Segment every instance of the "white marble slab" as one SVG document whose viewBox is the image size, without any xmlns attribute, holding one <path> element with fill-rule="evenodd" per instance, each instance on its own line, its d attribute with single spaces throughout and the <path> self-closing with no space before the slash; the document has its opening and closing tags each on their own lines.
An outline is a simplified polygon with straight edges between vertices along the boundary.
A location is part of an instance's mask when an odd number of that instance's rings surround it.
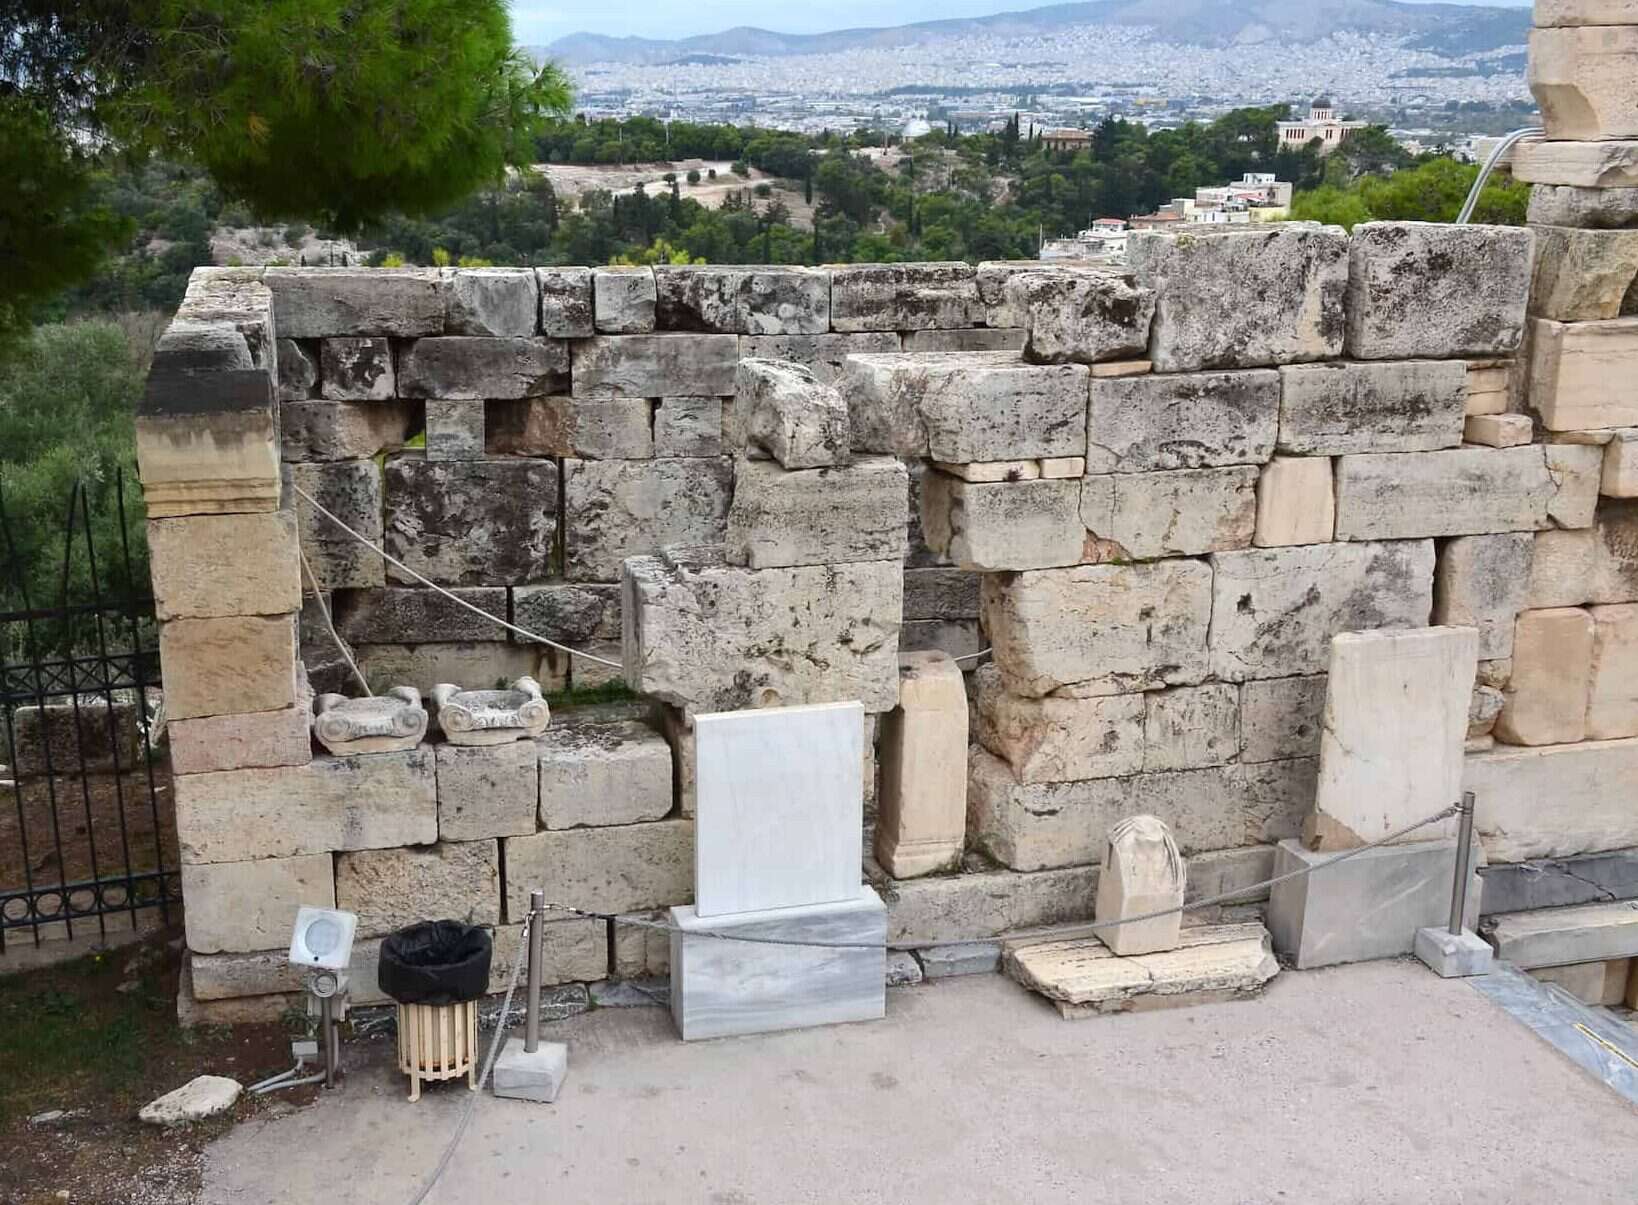
<svg viewBox="0 0 1638 1205">
<path fill-rule="evenodd" d="M 699 715 L 695 718 L 696 770 L 695 913 L 703 918 L 855 899 L 861 883 L 863 710 L 860 703 L 850 702 Z"/>
<path fill-rule="evenodd" d="M 671 922 L 688 932 L 671 934 L 670 1004 L 680 1036 L 687 1041 L 882 1018 L 885 1012 L 886 908 L 870 886 L 856 886 L 850 901 L 730 917 L 700 918 L 692 905 L 670 909 Z M 764 938 L 850 943 L 868 947 L 844 949 L 737 942 L 703 935 L 708 932 L 740 934 Z"/>
</svg>

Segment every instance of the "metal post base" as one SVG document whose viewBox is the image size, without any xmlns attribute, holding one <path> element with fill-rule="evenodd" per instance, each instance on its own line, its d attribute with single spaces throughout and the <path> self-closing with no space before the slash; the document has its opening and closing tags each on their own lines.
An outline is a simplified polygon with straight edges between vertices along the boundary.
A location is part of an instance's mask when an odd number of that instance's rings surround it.
<svg viewBox="0 0 1638 1205">
<path fill-rule="evenodd" d="M 1442 927 L 1423 927 L 1416 932 L 1413 949 L 1415 956 L 1442 978 L 1482 976 L 1490 972 L 1493 959 L 1492 947 L 1470 930 L 1464 929 L 1457 935 Z"/>
</svg>

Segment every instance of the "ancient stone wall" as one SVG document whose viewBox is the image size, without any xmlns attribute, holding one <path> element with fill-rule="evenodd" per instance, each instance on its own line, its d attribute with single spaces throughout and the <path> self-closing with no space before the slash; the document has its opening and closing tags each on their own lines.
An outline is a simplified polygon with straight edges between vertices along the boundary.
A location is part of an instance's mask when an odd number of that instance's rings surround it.
<svg viewBox="0 0 1638 1205">
<path fill-rule="evenodd" d="M 1313 802 L 1329 640 L 1341 631 L 1457 623 L 1480 631 L 1467 768 L 1491 862 L 1638 845 L 1638 470 L 1637 344 L 1624 335 L 1638 230 L 1587 230 L 1554 193 L 1556 225 L 1529 230 L 1394 223 L 1135 238 L 1125 274 L 1028 264 L 599 269 L 201 270 L 161 347 L 138 428 L 159 608 L 195 996 L 221 1010 L 271 1008 L 296 986 L 280 951 L 294 904 L 332 901 L 360 913 L 365 1000 L 373 942 L 405 920 L 438 913 L 496 926 L 505 974 L 529 887 L 592 909 L 630 911 L 688 902 L 692 879 L 691 713 L 859 698 L 883 738 L 885 825 L 866 867 L 891 903 L 890 941 L 934 941 L 1088 916 L 1107 829 L 1134 811 L 1162 816 L 1188 860 L 1191 898 L 1266 877 L 1276 840 L 1297 836 Z M 540 741 L 336 757 L 314 753 L 307 734 L 311 688 L 357 694 L 302 581 L 302 556 L 372 686 L 488 685 L 526 673 L 550 689 L 596 684 L 619 671 L 526 642 L 440 597 L 339 530 L 290 488 L 296 485 L 418 574 L 534 632 L 618 662 L 642 702 L 580 715 L 562 708 Z M 585 981 L 664 968 L 663 937 L 566 918 L 548 930 L 549 979 Z M 964 842 L 950 831 L 951 774 L 916 744 L 949 749 L 936 660 L 909 658 L 901 713 L 901 652 L 976 653 L 965 661 L 971 730 Z"/>
</svg>

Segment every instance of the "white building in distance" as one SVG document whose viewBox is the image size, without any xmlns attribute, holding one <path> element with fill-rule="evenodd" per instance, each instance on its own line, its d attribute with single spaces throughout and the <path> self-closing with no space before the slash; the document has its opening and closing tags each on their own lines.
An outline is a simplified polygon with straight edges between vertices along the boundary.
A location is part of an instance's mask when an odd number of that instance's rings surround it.
<svg viewBox="0 0 1638 1205">
<path fill-rule="evenodd" d="M 1277 122 L 1277 134 L 1280 146 L 1299 150 L 1313 140 L 1319 140 L 1321 154 L 1332 152 L 1355 131 L 1364 128 L 1368 123 L 1338 120 L 1335 108 L 1329 99 L 1317 99 L 1310 105 L 1307 120 Z"/>
</svg>

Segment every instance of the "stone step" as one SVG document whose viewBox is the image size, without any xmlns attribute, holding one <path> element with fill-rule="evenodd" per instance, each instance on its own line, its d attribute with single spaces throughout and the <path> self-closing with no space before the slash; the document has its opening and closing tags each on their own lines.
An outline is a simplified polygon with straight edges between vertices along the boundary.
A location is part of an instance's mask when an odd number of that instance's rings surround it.
<svg viewBox="0 0 1638 1205">
<path fill-rule="evenodd" d="M 1638 849 L 1622 849 L 1571 857 L 1534 859 L 1524 862 L 1491 865 L 1478 870 L 1483 884 L 1481 911 L 1486 915 L 1638 898 Z"/>
<path fill-rule="evenodd" d="M 1638 955 L 1638 901 L 1623 901 L 1504 914 L 1487 926 L 1484 935 L 1495 948 L 1498 957 L 1525 969 L 1628 958 Z"/>
<path fill-rule="evenodd" d="M 1003 963 L 1006 973 L 1018 983 L 1049 998 L 1067 1019 L 1110 1013 L 1214 1002 L 1254 994 L 1279 972 L 1267 930 L 1258 923 L 1191 927 L 1181 931 L 1181 945 L 1174 950 L 1119 958 L 1094 936 L 1005 943 Z"/>
</svg>

